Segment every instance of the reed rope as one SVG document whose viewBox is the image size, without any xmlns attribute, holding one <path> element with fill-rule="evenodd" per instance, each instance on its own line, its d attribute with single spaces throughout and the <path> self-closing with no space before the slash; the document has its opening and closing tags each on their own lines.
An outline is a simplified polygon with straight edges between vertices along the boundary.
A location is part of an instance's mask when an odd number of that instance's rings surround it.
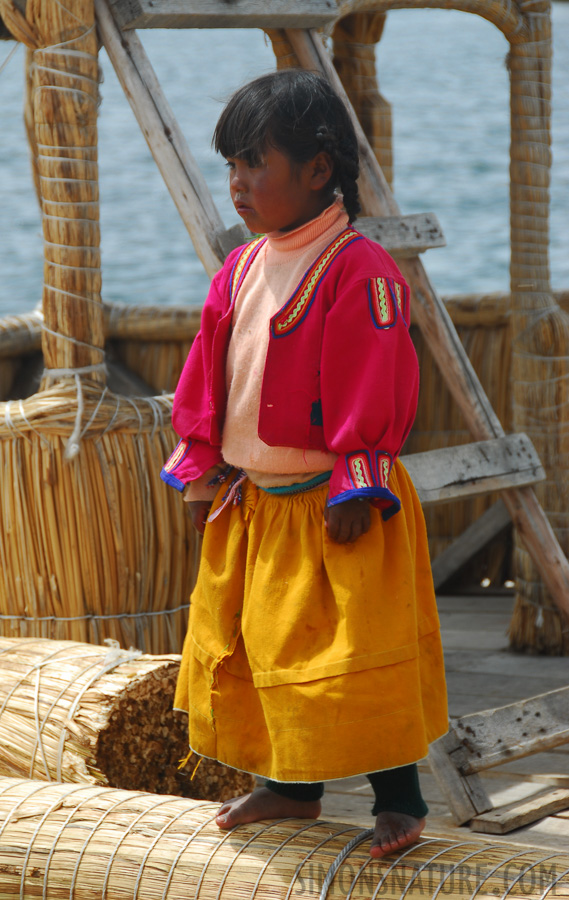
<svg viewBox="0 0 569 900">
<path fill-rule="evenodd" d="M 351 839 L 333 861 L 329 868 L 323 883 L 319 898 L 319 900 L 327 900 L 329 889 L 337 873 L 345 859 L 347 859 L 351 852 L 362 843 L 372 837 L 374 833 L 374 828 L 364 830 L 358 835 Z M 350 891 L 350 896 L 353 889 L 353 882 Z"/>
</svg>

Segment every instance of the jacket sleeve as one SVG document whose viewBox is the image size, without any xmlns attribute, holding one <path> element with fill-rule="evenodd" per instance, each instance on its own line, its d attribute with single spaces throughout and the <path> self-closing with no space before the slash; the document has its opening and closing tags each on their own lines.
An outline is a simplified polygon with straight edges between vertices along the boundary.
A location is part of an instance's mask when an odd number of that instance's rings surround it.
<svg viewBox="0 0 569 900">
<path fill-rule="evenodd" d="M 209 469 L 222 463 L 221 438 L 223 424 L 225 375 L 224 366 L 225 355 L 216 353 L 216 344 L 221 341 L 220 324 L 223 318 L 228 316 L 225 286 L 227 282 L 227 273 L 231 266 L 231 257 L 213 279 L 202 313 L 200 330 L 194 340 L 174 394 L 172 418 L 173 427 L 181 439 L 162 469 L 160 476 L 165 483 L 182 492 L 187 484 L 203 475 Z"/>
<path fill-rule="evenodd" d="M 401 503 L 389 488 L 389 474 L 413 423 L 416 411 L 419 379 L 417 358 L 409 333 L 409 290 L 403 279 L 373 277 L 360 279 L 338 295 L 326 318 L 321 356 L 321 381 L 324 436 L 327 446 L 338 455 L 331 477 L 328 505 L 334 505 L 356 497 L 367 497 L 381 510 L 384 519 L 399 511 Z"/>
</svg>

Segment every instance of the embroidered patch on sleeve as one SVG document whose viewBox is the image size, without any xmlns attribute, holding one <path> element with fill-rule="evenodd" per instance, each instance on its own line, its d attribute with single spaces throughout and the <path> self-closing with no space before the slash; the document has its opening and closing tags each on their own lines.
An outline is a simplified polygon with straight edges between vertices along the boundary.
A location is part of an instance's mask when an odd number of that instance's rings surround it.
<svg viewBox="0 0 569 900">
<path fill-rule="evenodd" d="M 388 481 L 393 461 L 390 455 L 384 452 L 376 451 L 376 463 L 380 486 L 384 488 L 388 488 Z"/>
<path fill-rule="evenodd" d="M 181 440 L 173 452 L 164 465 L 163 468 L 167 473 L 171 473 L 174 470 L 184 457 L 190 445 L 190 442 L 186 440 Z"/>
<path fill-rule="evenodd" d="M 346 460 L 350 477 L 355 488 L 366 488 L 375 486 L 375 482 L 373 478 L 371 467 L 371 462 L 367 452 L 360 452 L 349 455 Z"/>
<path fill-rule="evenodd" d="M 368 288 L 371 314 L 376 327 L 380 329 L 384 329 L 392 327 L 396 321 L 397 311 L 397 304 L 391 287 L 388 279 L 381 277 L 370 279 Z"/>
</svg>

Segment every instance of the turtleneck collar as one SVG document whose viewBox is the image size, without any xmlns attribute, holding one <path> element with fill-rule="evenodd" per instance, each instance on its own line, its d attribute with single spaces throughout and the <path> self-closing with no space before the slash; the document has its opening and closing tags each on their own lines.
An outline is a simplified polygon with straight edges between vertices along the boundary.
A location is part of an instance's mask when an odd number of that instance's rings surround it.
<svg viewBox="0 0 569 900">
<path fill-rule="evenodd" d="M 332 204 L 328 207 L 317 217 L 289 232 L 276 231 L 267 234 L 268 252 L 272 255 L 295 255 L 299 251 L 304 251 L 310 243 L 323 237 L 328 231 L 333 232 L 331 238 L 342 229 L 348 226 L 349 222 L 348 216 L 343 207 L 343 198 L 339 194 Z"/>
</svg>

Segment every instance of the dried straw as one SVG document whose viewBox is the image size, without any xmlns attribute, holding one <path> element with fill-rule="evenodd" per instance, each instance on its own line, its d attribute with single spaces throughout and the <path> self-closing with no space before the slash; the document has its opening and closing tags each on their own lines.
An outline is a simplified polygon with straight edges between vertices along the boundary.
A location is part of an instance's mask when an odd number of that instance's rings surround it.
<svg viewBox="0 0 569 900">
<path fill-rule="evenodd" d="M 375 46 L 381 39 L 386 19 L 386 13 L 370 12 L 358 12 L 341 18 L 335 23 L 333 33 L 333 62 L 348 96 L 361 124 L 372 149 L 390 186 L 393 182 L 392 128 L 391 106 L 379 91 L 375 60 Z"/>
<path fill-rule="evenodd" d="M 179 495 L 162 484 L 158 472 L 176 440 L 169 426 L 171 397 L 128 399 L 96 386 L 84 387 L 84 405 L 80 419 L 81 451 L 73 460 L 65 460 L 65 448 L 77 419 L 77 398 L 73 384 L 59 385 L 23 401 L 0 404 L 0 488 L 2 495 L 0 538 L 0 633 L 9 636 L 38 636 L 100 643 L 106 636 L 150 653 L 180 652 L 186 628 L 188 599 L 196 575 L 199 544 Z"/>
<path fill-rule="evenodd" d="M 198 761 L 193 755 L 180 772 L 178 763 L 187 756 L 187 715 L 172 708 L 180 661 L 178 656 L 146 656 L 136 651 L 64 641 L 0 638 L 0 774 L 45 780 L 111 786 L 220 801 L 253 788 L 253 777 L 208 760 L 203 760 L 191 778 Z"/>
<path fill-rule="evenodd" d="M 525 431 L 534 443 L 546 470 L 547 480 L 536 487 L 536 492 L 565 554 L 569 552 L 568 486 L 569 482 L 569 316 L 559 308 L 552 295 L 549 278 L 548 248 L 549 238 L 548 212 L 551 157 L 551 13 L 549 0 L 521 0 L 520 5 L 528 34 L 524 42 L 512 44 L 508 62 L 511 79 L 511 111 L 512 133 L 510 178 L 511 190 L 511 271 L 513 350 L 512 360 L 513 424 L 515 431 Z M 526 549 L 517 540 L 515 554 L 517 589 L 517 602 L 510 629 L 511 644 L 516 650 L 530 649 L 552 654 L 569 653 L 569 631 L 566 620 L 555 606 L 542 585 L 539 574 Z"/>
<path fill-rule="evenodd" d="M 391 900 L 469 896 L 474 900 L 498 896 L 512 900 L 569 898 L 569 856 L 470 840 L 459 843 L 436 837 L 424 838 L 412 848 L 377 861 L 369 856 L 369 833 L 355 826 L 325 822 L 288 819 L 242 825 L 228 833 L 218 829 L 213 821 L 217 807 L 207 803 L 118 790 L 0 779 L 0 900 L 18 896 L 23 900 L 41 896 L 46 900 L 119 900 L 168 900 L 249 898 L 253 900 L 286 900 L 303 897 L 337 900 L 361 896 Z"/>
</svg>

